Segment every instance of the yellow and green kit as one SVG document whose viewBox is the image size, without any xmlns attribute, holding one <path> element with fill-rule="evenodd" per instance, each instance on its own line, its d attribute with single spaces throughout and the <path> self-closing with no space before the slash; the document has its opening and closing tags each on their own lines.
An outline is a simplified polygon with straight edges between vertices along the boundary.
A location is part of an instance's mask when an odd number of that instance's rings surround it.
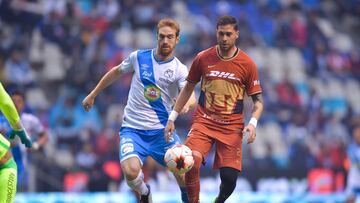
<svg viewBox="0 0 360 203">
<path fill-rule="evenodd" d="M 17 167 L 15 162 L 12 157 L 4 163 L 0 165 L 0 203 L 12 203 L 14 200 L 16 192 L 17 176 Z M 9 122 L 12 127 L 16 125 L 16 123 L 20 121 L 20 118 L 18 113 L 16 110 L 15 106 L 7 92 L 5 90 L 0 82 L 0 109 Z M 10 147 L 10 143 L 4 136 L 0 134 L 0 160 L 2 160 Z"/>
</svg>

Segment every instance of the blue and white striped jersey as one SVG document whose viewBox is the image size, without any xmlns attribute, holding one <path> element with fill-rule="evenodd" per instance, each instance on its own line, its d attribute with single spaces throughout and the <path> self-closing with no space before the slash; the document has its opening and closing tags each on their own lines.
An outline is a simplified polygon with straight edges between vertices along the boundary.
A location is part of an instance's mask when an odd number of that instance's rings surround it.
<svg viewBox="0 0 360 203">
<path fill-rule="evenodd" d="M 358 145 L 354 142 L 349 145 L 348 151 L 348 155 L 351 163 L 347 179 L 347 187 L 346 191 L 348 195 L 358 195 L 360 198 L 360 146 Z"/>
<path fill-rule="evenodd" d="M 175 57 L 174 57 L 166 61 L 157 61 L 155 57 L 156 49 L 151 49 L 149 50 L 138 50 L 134 52 L 120 64 L 119 69 L 122 73 L 133 72 L 133 76 L 128 98 L 127 104 L 124 111 L 123 126 L 142 130 L 151 130 L 165 128 L 169 113 L 172 109 L 174 96 L 185 86 L 188 73 L 188 68 Z"/>
</svg>

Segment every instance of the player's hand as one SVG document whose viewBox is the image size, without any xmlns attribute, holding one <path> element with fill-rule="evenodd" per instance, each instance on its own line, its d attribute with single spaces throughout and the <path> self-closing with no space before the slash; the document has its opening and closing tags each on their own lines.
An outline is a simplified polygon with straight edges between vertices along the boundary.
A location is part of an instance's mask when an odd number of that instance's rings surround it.
<svg viewBox="0 0 360 203">
<path fill-rule="evenodd" d="M 255 141 L 256 135 L 256 129 L 252 124 L 248 124 L 243 130 L 242 132 L 244 136 L 246 132 L 249 132 L 249 136 L 247 140 L 247 144 L 253 143 Z"/>
<path fill-rule="evenodd" d="M 87 112 L 92 108 L 94 101 L 94 97 L 90 94 L 82 101 L 82 105 L 85 111 Z"/>
<path fill-rule="evenodd" d="M 174 121 L 170 120 L 168 120 L 167 124 L 164 131 L 164 134 L 166 142 L 170 142 L 173 139 L 175 126 Z"/>
<path fill-rule="evenodd" d="M 20 130 L 15 130 L 13 129 L 10 133 L 9 137 L 11 138 L 9 139 L 14 139 L 16 135 L 20 138 L 22 144 L 24 144 L 27 148 L 31 148 L 32 146 L 32 142 L 30 138 L 27 134 L 25 130 L 24 129 Z"/>
</svg>

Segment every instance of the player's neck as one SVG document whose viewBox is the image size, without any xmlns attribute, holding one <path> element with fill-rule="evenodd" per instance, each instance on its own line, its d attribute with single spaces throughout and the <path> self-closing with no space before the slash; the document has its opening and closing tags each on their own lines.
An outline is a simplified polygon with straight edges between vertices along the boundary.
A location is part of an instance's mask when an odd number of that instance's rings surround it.
<svg viewBox="0 0 360 203">
<path fill-rule="evenodd" d="M 156 60 L 159 61 L 166 61 L 170 59 L 174 56 L 172 51 L 169 55 L 167 55 L 165 56 L 160 54 L 158 50 L 159 49 L 156 49 L 155 56 Z"/>
<path fill-rule="evenodd" d="M 216 51 L 217 51 L 219 56 L 223 59 L 229 59 L 234 57 L 234 55 L 235 57 L 238 51 L 238 48 L 235 46 L 234 46 L 228 50 L 227 51 L 225 50 L 221 50 L 219 46 L 216 46 Z"/>
</svg>

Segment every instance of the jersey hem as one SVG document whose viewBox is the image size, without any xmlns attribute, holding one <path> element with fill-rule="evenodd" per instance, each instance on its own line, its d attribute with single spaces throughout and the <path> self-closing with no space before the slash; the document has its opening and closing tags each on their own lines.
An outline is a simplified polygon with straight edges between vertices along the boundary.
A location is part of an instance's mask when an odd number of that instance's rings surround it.
<svg viewBox="0 0 360 203">
<path fill-rule="evenodd" d="M 255 94 L 262 93 L 262 91 L 258 91 L 250 94 L 247 94 L 250 96 Z"/>
<path fill-rule="evenodd" d="M 187 79 L 185 80 L 191 83 L 194 83 L 195 84 L 199 82 L 200 81 L 194 81 Z"/>
<path fill-rule="evenodd" d="M 132 154 L 128 155 L 124 157 L 121 159 L 120 158 L 120 163 L 132 157 L 137 157 L 139 160 L 142 167 L 143 165 L 143 163 L 139 156 L 136 154 Z"/>
</svg>

